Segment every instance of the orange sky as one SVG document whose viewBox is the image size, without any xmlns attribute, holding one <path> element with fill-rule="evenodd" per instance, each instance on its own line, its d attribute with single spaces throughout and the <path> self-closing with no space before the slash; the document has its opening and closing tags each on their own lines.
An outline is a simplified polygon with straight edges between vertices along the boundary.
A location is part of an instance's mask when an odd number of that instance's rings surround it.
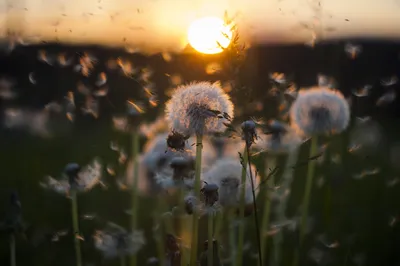
<svg viewBox="0 0 400 266">
<path fill-rule="evenodd" d="M 23 32 L 24 38 L 32 41 L 57 39 L 63 42 L 84 42 L 111 45 L 124 45 L 130 47 L 138 47 L 157 51 L 166 50 L 173 50 L 178 51 L 187 45 L 186 34 L 188 26 L 194 19 L 205 16 L 223 16 L 225 9 L 231 14 L 238 14 L 236 21 L 245 39 L 253 44 L 261 42 L 307 42 L 311 40 L 312 30 L 304 28 L 300 24 L 316 25 L 319 34 L 323 28 L 322 37 L 326 39 L 341 36 L 366 36 L 387 38 L 400 37 L 400 0 L 322 0 L 319 7 L 318 1 L 311 0 L 173 0 L 29 0 L 7 0 L 0 3 L 1 21 L 1 33 L 4 37 L 6 27 Z"/>
</svg>

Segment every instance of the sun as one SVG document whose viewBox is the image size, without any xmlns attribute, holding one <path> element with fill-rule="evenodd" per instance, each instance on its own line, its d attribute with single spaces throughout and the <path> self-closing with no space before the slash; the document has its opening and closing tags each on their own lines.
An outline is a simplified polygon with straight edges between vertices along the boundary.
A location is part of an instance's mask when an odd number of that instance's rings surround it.
<svg viewBox="0 0 400 266">
<path fill-rule="evenodd" d="M 189 25 L 188 34 L 188 40 L 190 44 L 193 48 L 199 52 L 206 54 L 216 54 L 222 52 L 223 48 L 227 48 L 231 42 L 232 36 L 232 31 L 230 27 L 225 24 L 223 20 L 217 17 L 205 17 L 196 20 Z"/>
</svg>

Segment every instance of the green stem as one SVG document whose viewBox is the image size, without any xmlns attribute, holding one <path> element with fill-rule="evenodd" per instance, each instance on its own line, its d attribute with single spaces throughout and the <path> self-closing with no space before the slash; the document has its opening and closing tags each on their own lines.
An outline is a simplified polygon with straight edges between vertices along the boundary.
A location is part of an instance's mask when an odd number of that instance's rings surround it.
<svg viewBox="0 0 400 266">
<path fill-rule="evenodd" d="M 179 208 L 179 224 L 180 228 L 179 229 L 180 237 L 182 241 L 181 250 L 181 265 L 187 265 L 188 261 L 188 254 L 187 254 L 185 246 L 187 246 L 188 239 L 186 233 L 190 231 L 187 230 L 187 216 L 185 215 L 185 211 L 184 207 L 185 203 L 184 201 L 185 195 L 185 190 L 183 186 L 179 189 L 179 200 L 178 204 Z"/>
<path fill-rule="evenodd" d="M 294 265 L 297 266 L 299 262 L 300 250 L 302 244 L 306 233 L 307 228 L 308 216 L 309 205 L 312 187 L 315 168 L 316 160 L 310 160 L 308 166 L 307 176 L 305 189 L 304 196 L 302 204 L 302 212 L 300 226 L 300 230 L 298 247 L 295 253 L 294 259 Z M 311 138 L 310 155 L 311 157 L 315 155 L 317 150 L 318 138 L 315 136 Z"/>
<path fill-rule="evenodd" d="M 271 210 L 271 201 L 269 198 L 270 193 L 268 192 L 274 185 L 274 175 L 270 175 L 269 179 L 267 182 L 267 187 L 264 191 L 264 195 L 265 197 L 264 202 L 264 206 L 262 222 L 261 227 L 262 227 L 261 234 L 261 244 L 260 242 L 261 248 L 261 255 L 264 262 L 264 264 L 266 260 L 265 258 L 265 254 L 267 246 L 267 236 L 264 235 L 268 231 L 270 214 Z M 268 161 L 264 167 L 264 168 L 269 169 L 274 169 L 276 163 L 275 161 L 276 157 L 270 157 L 272 158 L 267 158 Z M 270 173 L 267 173 L 267 177 L 268 175 Z M 261 266 L 263 265 L 258 265 Z"/>
<path fill-rule="evenodd" d="M 15 245 L 16 247 L 15 241 L 15 237 L 13 233 L 11 233 L 10 238 L 10 265 L 12 266 L 16 266 L 16 254 L 15 249 L 16 251 Z"/>
<path fill-rule="evenodd" d="M 200 191 L 201 187 L 200 178 L 201 174 L 202 156 L 202 141 L 203 137 L 201 134 L 197 134 L 196 137 L 196 151 L 195 174 L 195 178 L 194 191 L 196 200 L 200 200 Z M 193 266 L 197 266 L 197 253 L 198 237 L 199 215 L 197 208 L 196 210 L 195 208 L 193 215 L 193 219 L 191 247 L 191 252 L 190 265 Z"/>
<path fill-rule="evenodd" d="M 215 239 L 220 242 L 220 236 L 221 228 L 223 220 L 223 211 L 221 210 L 216 213 L 216 218 L 214 230 L 214 239 Z"/>
<path fill-rule="evenodd" d="M 289 191 L 290 189 L 293 178 L 294 168 L 290 167 L 294 165 L 297 159 L 299 149 L 296 149 L 291 152 L 288 155 L 285 166 L 285 170 L 281 178 L 279 193 L 279 202 L 276 210 L 278 223 L 284 223 L 287 219 L 285 213 L 287 206 L 288 199 L 288 195 L 286 195 L 286 191 Z M 272 265 L 277 266 L 282 265 L 283 261 L 281 257 L 282 251 L 281 253 L 283 242 L 283 232 L 280 230 L 274 238 L 274 259 Z"/>
<path fill-rule="evenodd" d="M 74 240 L 76 256 L 76 264 L 77 266 L 81 266 L 82 265 L 81 252 L 80 245 L 80 241 L 77 235 L 79 235 L 79 229 L 78 210 L 77 195 L 75 190 L 71 190 L 72 210 L 72 218 L 74 234 Z"/>
<path fill-rule="evenodd" d="M 214 218 L 212 213 L 208 214 L 208 247 L 207 266 L 212 266 L 213 264 L 213 218 Z"/>
<path fill-rule="evenodd" d="M 235 224 L 235 209 L 233 208 L 229 208 L 228 210 L 227 221 L 229 225 L 229 239 L 230 253 L 230 257 L 232 264 L 233 266 L 234 264 L 236 252 L 235 241 L 235 233 L 236 229 Z"/>
<path fill-rule="evenodd" d="M 168 231 L 167 226 L 167 222 L 165 217 L 161 216 L 162 212 L 163 214 L 166 208 L 165 205 L 165 201 L 163 197 L 158 196 L 158 202 L 157 206 L 158 212 L 156 213 L 156 217 L 158 216 L 157 222 L 161 223 L 160 224 L 160 230 L 158 231 L 158 235 L 156 238 L 156 242 L 159 259 L 159 264 L 160 266 L 164 266 L 165 262 L 165 232 Z"/>
<path fill-rule="evenodd" d="M 235 259 L 236 266 L 241 266 L 243 261 L 243 253 L 244 235 L 245 223 L 244 225 L 245 219 L 244 220 L 245 208 L 245 194 L 246 184 L 247 166 L 248 160 L 247 147 L 245 147 L 243 155 L 242 168 L 240 188 L 241 188 L 240 199 L 239 213 L 240 221 L 238 233 L 238 243 L 237 247 L 236 260 Z"/>
<path fill-rule="evenodd" d="M 132 188 L 131 194 L 132 198 L 131 207 L 132 209 L 131 214 L 132 212 L 131 219 L 131 231 L 134 232 L 137 228 L 137 217 L 139 204 L 138 199 L 138 190 L 137 188 L 138 184 L 139 166 L 138 162 L 139 146 L 139 136 L 140 135 L 133 131 L 132 136 L 132 151 L 133 169 Z M 131 266 L 136 266 L 137 262 L 137 258 L 135 254 L 131 256 Z"/>
<path fill-rule="evenodd" d="M 126 260 L 125 256 L 120 256 L 120 266 L 126 266 Z"/>
<path fill-rule="evenodd" d="M 214 239 L 216 240 L 216 244 L 219 245 L 222 243 L 221 238 L 221 229 L 223 222 L 224 217 L 223 212 L 224 211 L 220 210 L 216 213 L 216 216 L 214 230 Z M 221 249 L 218 248 L 218 254 L 215 255 L 218 256 L 218 261 L 221 257 Z"/>
</svg>

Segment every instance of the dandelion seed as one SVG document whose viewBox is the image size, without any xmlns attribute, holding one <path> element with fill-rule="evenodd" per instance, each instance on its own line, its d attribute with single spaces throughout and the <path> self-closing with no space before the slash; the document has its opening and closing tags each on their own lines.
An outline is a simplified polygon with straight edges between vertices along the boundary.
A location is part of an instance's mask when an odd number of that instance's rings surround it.
<svg viewBox="0 0 400 266">
<path fill-rule="evenodd" d="M 107 164 L 106 170 L 107 168 L 107 173 L 112 176 L 115 176 L 116 174 L 115 170 L 113 166 L 109 164 L 108 166 Z"/>
<path fill-rule="evenodd" d="M 178 86 L 182 84 L 183 82 L 183 80 L 181 76 L 182 75 L 176 74 L 171 75 L 167 74 L 165 75 L 169 77 L 170 84 L 173 86 Z"/>
<path fill-rule="evenodd" d="M 387 181 L 386 184 L 388 187 L 392 187 L 398 184 L 400 180 L 400 179 L 396 177 L 397 178 L 392 178 L 392 179 Z"/>
<path fill-rule="evenodd" d="M 275 72 L 271 74 L 269 74 L 270 79 L 279 84 L 285 84 L 287 81 L 284 73 L 281 73 Z"/>
<path fill-rule="evenodd" d="M 93 92 L 93 96 L 98 97 L 104 97 L 108 95 L 109 90 L 107 86 L 105 86 L 103 87 L 98 89 Z"/>
<path fill-rule="evenodd" d="M 75 235 L 76 240 L 77 239 L 82 241 L 86 241 L 85 240 L 83 236 L 78 234 L 77 232 Z"/>
<path fill-rule="evenodd" d="M 349 143 L 348 149 L 352 148 L 352 154 L 365 156 L 367 154 L 372 154 L 379 150 L 383 143 L 384 137 L 382 129 L 378 123 L 371 119 L 365 119 L 367 120 L 356 122 L 355 127 L 351 130 L 350 134 Z"/>
<path fill-rule="evenodd" d="M 94 118 L 98 118 L 99 114 L 99 104 L 98 100 L 90 96 L 87 96 L 86 98 L 85 105 L 82 109 L 83 113 L 86 114 L 92 115 Z"/>
<path fill-rule="evenodd" d="M 0 81 L 0 98 L 4 99 L 5 100 L 11 100 L 17 97 L 17 93 L 13 91 L 12 87 L 13 87 L 15 83 L 14 82 L 10 80 L 5 78 L 1 78 Z"/>
<path fill-rule="evenodd" d="M 171 62 L 172 60 L 172 56 L 171 54 L 166 52 L 162 52 L 161 55 L 162 57 L 165 62 Z"/>
<path fill-rule="evenodd" d="M 67 112 L 66 115 L 67 119 L 72 122 L 74 122 L 75 118 L 75 114 L 71 112 Z"/>
<path fill-rule="evenodd" d="M 86 214 L 82 215 L 82 218 L 85 220 L 94 220 L 95 219 L 97 215 L 95 214 Z"/>
<path fill-rule="evenodd" d="M 308 136 L 312 136 L 317 134 L 340 133 L 346 129 L 350 120 L 350 110 L 347 102 L 339 91 L 319 87 L 306 90 L 300 90 L 298 96 L 291 107 L 290 114 L 292 126 L 301 134 Z"/>
<path fill-rule="evenodd" d="M 120 149 L 119 154 L 118 162 L 121 164 L 125 164 L 127 160 L 127 155 L 125 151 L 126 150 Z"/>
<path fill-rule="evenodd" d="M 390 76 L 392 77 L 386 78 L 381 80 L 381 85 L 385 87 L 389 87 L 394 85 L 397 84 L 398 80 L 398 77 L 396 76 Z"/>
<path fill-rule="evenodd" d="M 345 51 L 351 59 L 355 59 L 362 50 L 362 47 L 360 45 L 356 45 L 349 43 L 345 45 Z"/>
<path fill-rule="evenodd" d="M 143 114 L 145 111 L 143 107 L 140 103 L 136 103 L 132 101 L 127 101 L 128 111 L 128 113 L 132 115 Z"/>
<path fill-rule="evenodd" d="M 211 75 L 219 73 L 221 70 L 222 72 L 222 66 L 220 64 L 216 63 L 211 63 L 207 64 L 207 65 L 205 69 L 206 74 Z"/>
<path fill-rule="evenodd" d="M 61 105 L 59 103 L 55 102 L 51 102 L 47 104 L 44 107 L 45 110 L 51 112 L 60 113 L 63 109 Z"/>
<path fill-rule="evenodd" d="M 379 106 L 383 106 L 387 105 L 391 103 L 396 99 L 397 95 L 395 91 L 393 90 L 391 90 L 385 93 L 380 97 L 378 99 L 376 102 L 376 105 Z"/>
<path fill-rule="evenodd" d="M 225 124 L 229 124 L 233 116 L 233 106 L 229 98 L 222 89 L 214 84 L 206 82 L 199 82 L 183 86 L 178 87 L 175 91 L 171 99 L 166 105 L 166 116 L 171 128 L 185 135 L 209 133 L 216 132 L 220 132 L 224 131 L 226 127 Z"/>
<path fill-rule="evenodd" d="M 354 89 L 352 90 L 352 94 L 357 97 L 364 97 L 369 96 L 370 92 L 372 88 L 372 86 L 370 85 L 366 85 L 358 89 Z"/>
<path fill-rule="evenodd" d="M 71 58 L 67 59 L 66 53 L 60 53 L 57 58 L 58 62 L 61 67 L 66 67 L 72 64 L 73 60 L 73 58 Z"/>
<path fill-rule="evenodd" d="M 126 132 L 128 128 L 128 122 L 126 118 L 127 117 L 120 117 L 114 116 L 112 119 L 113 125 L 114 127 L 117 131 Z"/>
<path fill-rule="evenodd" d="M 29 80 L 31 83 L 35 85 L 36 83 L 35 75 L 34 72 L 30 72 L 32 73 L 29 73 Z"/>
<path fill-rule="evenodd" d="M 38 53 L 38 60 L 48 64 L 48 65 L 52 66 L 53 64 L 53 60 L 49 56 L 45 50 L 39 50 Z"/>
<path fill-rule="evenodd" d="M 96 86 L 100 87 L 104 85 L 104 83 L 105 85 L 107 81 L 107 77 L 105 73 L 106 72 L 101 72 L 98 76 L 96 82 L 95 81 Z"/>
<path fill-rule="evenodd" d="M 336 87 L 336 83 L 334 79 L 325 75 L 321 74 L 318 74 L 317 77 L 317 83 L 319 87 L 326 87 L 332 89 Z"/>
</svg>

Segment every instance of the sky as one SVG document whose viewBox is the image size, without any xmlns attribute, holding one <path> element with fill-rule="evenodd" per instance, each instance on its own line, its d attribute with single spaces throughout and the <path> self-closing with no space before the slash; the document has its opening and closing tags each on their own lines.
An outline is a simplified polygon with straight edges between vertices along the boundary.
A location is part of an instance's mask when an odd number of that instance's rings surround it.
<svg viewBox="0 0 400 266">
<path fill-rule="evenodd" d="M 211 16 L 223 17 L 224 11 L 234 17 L 243 40 L 250 45 L 262 43 L 291 42 L 309 42 L 316 36 L 321 39 L 346 37 L 400 38 L 400 0 L 243 0 L 53 0 L 5 0 L 0 3 L 0 37 L 4 37 L 8 29 L 21 35 L 25 42 L 54 41 L 69 43 L 84 43 L 117 46 L 122 45 L 131 50 L 136 49 L 156 51 L 181 51 L 187 44 L 187 29 L 192 21 L 200 17 Z"/>
</svg>

